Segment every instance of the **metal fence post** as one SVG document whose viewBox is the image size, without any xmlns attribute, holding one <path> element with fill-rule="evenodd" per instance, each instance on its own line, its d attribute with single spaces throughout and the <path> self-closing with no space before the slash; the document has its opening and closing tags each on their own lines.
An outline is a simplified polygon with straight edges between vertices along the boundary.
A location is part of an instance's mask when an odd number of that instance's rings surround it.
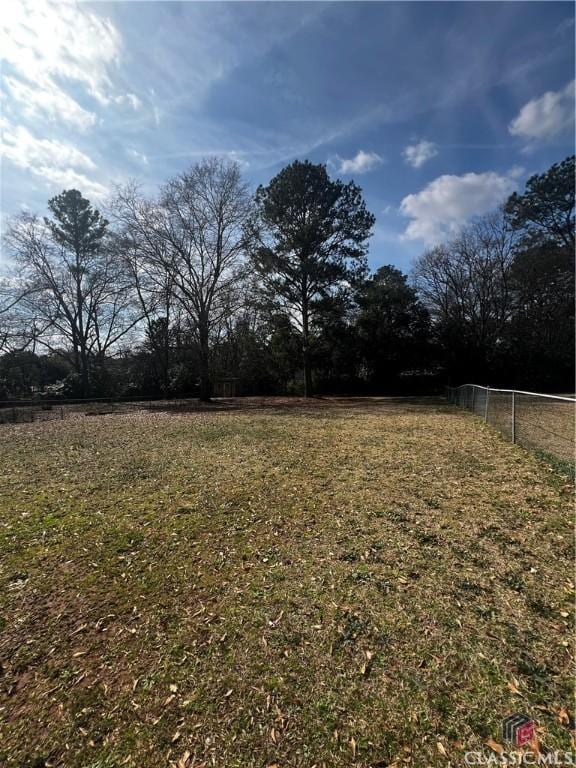
<svg viewBox="0 0 576 768">
<path fill-rule="evenodd" d="M 448 390 L 453 402 L 464 408 L 478 408 L 478 415 L 504 433 L 511 429 L 511 442 L 525 447 L 544 451 L 548 455 L 558 458 L 569 465 L 573 465 L 576 449 L 573 425 L 576 406 L 576 398 L 549 394 L 498 388 L 493 389 L 494 395 L 500 395 L 503 404 L 499 405 L 498 397 L 493 405 L 490 401 L 492 389 L 488 386 L 465 384 Z M 505 401 L 511 396 L 511 411 L 506 413 Z M 481 390 L 486 394 L 483 404 L 479 394 Z M 490 407 L 493 412 L 491 421 Z M 523 398 L 519 401 L 517 394 Z"/>
<path fill-rule="evenodd" d="M 512 443 L 516 442 L 515 428 L 516 424 L 515 409 L 515 391 L 512 391 L 512 402 L 511 425 L 511 429 Z"/>
</svg>

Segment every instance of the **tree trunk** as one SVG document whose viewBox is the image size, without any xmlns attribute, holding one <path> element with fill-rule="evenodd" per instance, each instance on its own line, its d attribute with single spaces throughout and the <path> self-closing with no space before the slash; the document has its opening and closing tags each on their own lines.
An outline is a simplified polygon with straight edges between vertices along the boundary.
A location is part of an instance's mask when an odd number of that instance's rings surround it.
<svg viewBox="0 0 576 768">
<path fill-rule="evenodd" d="M 313 397 L 312 376 L 311 365 L 309 355 L 309 350 L 308 346 L 306 342 L 304 342 L 303 351 L 304 382 L 304 397 L 307 398 Z"/>
<path fill-rule="evenodd" d="M 90 386 L 89 381 L 89 369 L 88 356 L 85 349 L 81 349 L 80 356 L 81 372 L 80 370 L 81 378 L 81 383 L 82 397 L 86 399 L 89 395 L 89 390 Z"/>
<path fill-rule="evenodd" d="M 201 322 L 199 328 L 200 363 L 200 400 L 203 402 L 210 402 L 211 394 L 211 387 L 209 365 L 209 341 L 208 326 L 206 322 Z"/>
<path fill-rule="evenodd" d="M 169 375 L 170 361 L 170 345 L 169 330 L 167 326 L 161 340 L 159 349 L 157 351 L 157 356 L 159 360 L 160 369 L 159 374 L 160 385 L 163 395 L 167 395 L 170 388 L 170 379 Z"/>
<path fill-rule="evenodd" d="M 309 343 L 309 319 L 307 302 L 304 300 L 303 305 L 302 319 L 303 337 L 302 351 L 303 355 L 304 383 L 304 397 L 306 398 L 313 397 L 312 378 Z"/>
<path fill-rule="evenodd" d="M 170 386 L 170 373 L 169 369 L 170 365 L 169 356 L 169 350 L 165 350 L 162 361 L 162 372 L 161 377 L 163 393 L 165 395 L 169 394 Z"/>
</svg>

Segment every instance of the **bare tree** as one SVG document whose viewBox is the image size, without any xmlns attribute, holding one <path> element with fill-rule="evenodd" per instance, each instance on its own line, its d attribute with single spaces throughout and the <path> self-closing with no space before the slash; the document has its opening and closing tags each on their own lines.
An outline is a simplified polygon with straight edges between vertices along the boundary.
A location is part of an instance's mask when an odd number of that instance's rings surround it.
<svg viewBox="0 0 576 768">
<path fill-rule="evenodd" d="M 478 220 L 462 230 L 460 234 L 447 243 L 433 248 L 425 253 L 417 260 L 413 272 L 416 287 L 446 344 L 458 355 L 464 346 L 483 358 L 499 344 L 512 312 L 511 271 L 515 250 L 516 236 L 501 211 Z"/>
<path fill-rule="evenodd" d="M 6 275 L 0 278 L 0 354 L 24 350 L 30 341 L 30 335 L 25 333 L 25 329 L 19 321 L 18 304 L 28 292 L 18 279 Z"/>
<path fill-rule="evenodd" d="M 147 245 L 138 237 L 138 233 L 123 225 L 120 231 L 116 233 L 118 258 L 123 262 L 125 273 L 129 281 L 134 299 L 139 308 L 145 335 L 145 346 L 152 355 L 158 381 L 163 392 L 167 393 L 170 387 L 169 374 L 172 354 L 171 337 L 171 327 L 178 313 L 176 308 L 171 277 L 164 269 L 159 269 L 146 257 Z M 113 218 L 118 211 L 117 201 L 113 201 L 110 211 Z"/>
<path fill-rule="evenodd" d="M 135 313 L 129 282 L 115 253 L 112 240 L 108 234 L 108 223 L 77 190 L 68 190 L 49 201 L 52 218 L 41 219 L 28 214 L 21 214 L 10 225 L 5 240 L 14 263 L 23 292 L 17 306 L 20 321 L 26 324 L 30 341 L 51 351 L 70 350 L 72 363 L 79 377 L 83 396 L 89 393 L 91 375 L 107 354 L 139 321 L 140 315 Z"/>
<path fill-rule="evenodd" d="M 120 190 L 112 208 L 113 216 L 123 227 L 124 234 L 132 240 L 138 263 L 134 274 L 144 275 L 159 290 L 169 284 L 172 295 L 185 312 L 198 347 L 200 364 L 200 396 L 203 401 L 210 399 L 210 351 L 212 343 L 224 321 L 242 302 L 241 280 L 246 249 L 245 231 L 252 204 L 248 188 L 243 181 L 238 164 L 219 158 L 208 158 L 166 183 L 155 201 L 144 198 L 134 184 Z"/>
</svg>

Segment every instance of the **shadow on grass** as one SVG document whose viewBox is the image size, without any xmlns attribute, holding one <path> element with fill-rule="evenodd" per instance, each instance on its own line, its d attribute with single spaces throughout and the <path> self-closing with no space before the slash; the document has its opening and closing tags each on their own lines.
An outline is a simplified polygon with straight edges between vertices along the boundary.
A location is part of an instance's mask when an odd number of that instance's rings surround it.
<svg viewBox="0 0 576 768">
<path fill-rule="evenodd" d="M 363 411 L 396 411 L 400 408 L 407 411 L 418 412 L 429 412 L 431 408 L 440 408 L 444 410 L 453 410 L 442 397 L 434 396 L 424 396 L 358 397 L 330 397 L 316 396 L 311 398 L 295 397 L 256 397 L 234 398 L 216 398 L 205 404 L 197 400 L 168 401 L 153 403 L 145 407 L 148 411 L 186 413 L 229 411 L 248 411 L 259 410 L 282 411 L 320 412 L 324 413 L 336 410 L 357 409 Z"/>
<path fill-rule="evenodd" d="M 543 450 L 535 450 L 534 453 L 538 458 L 548 463 L 558 473 L 567 477 L 572 482 L 576 482 L 576 469 L 575 464 L 559 458 Z"/>
</svg>

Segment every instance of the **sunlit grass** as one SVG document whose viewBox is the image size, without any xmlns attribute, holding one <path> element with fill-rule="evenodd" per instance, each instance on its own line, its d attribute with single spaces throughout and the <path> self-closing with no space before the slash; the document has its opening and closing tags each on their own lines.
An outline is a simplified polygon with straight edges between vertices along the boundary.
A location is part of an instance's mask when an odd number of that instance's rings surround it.
<svg viewBox="0 0 576 768">
<path fill-rule="evenodd" d="M 462 764 L 465 749 L 484 749 L 487 738 L 499 740 L 502 717 L 520 710 L 538 721 L 542 746 L 569 749 L 569 733 L 560 713 L 571 697 L 571 495 L 566 481 L 545 463 L 509 443 L 468 414 L 443 407 L 369 402 L 347 407 L 343 402 L 295 409 L 218 413 L 129 415 L 2 427 L 3 474 L 0 483 L 1 619 L 0 766 L 139 766 L 186 765 L 307 767 Z"/>
</svg>

